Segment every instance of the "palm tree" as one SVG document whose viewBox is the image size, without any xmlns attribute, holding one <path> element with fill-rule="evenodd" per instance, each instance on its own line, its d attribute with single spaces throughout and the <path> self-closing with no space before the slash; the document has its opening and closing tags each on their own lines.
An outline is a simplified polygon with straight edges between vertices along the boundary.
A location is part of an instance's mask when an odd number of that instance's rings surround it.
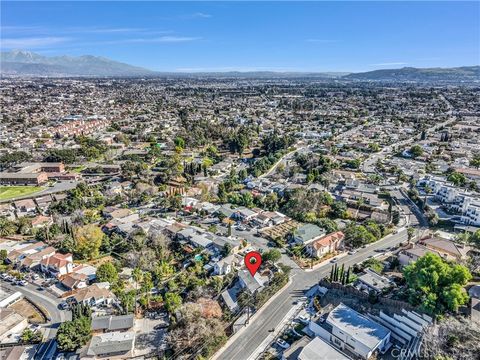
<svg viewBox="0 0 480 360">
<path fill-rule="evenodd" d="M 364 200 L 363 197 L 357 200 L 357 210 L 355 216 L 355 220 L 357 220 L 360 207 L 364 204 Z"/>
<path fill-rule="evenodd" d="M 139 268 L 137 267 L 133 270 L 132 275 L 132 276 L 135 282 L 136 287 L 135 296 L 135 315 L 137 312 L 137 305 L 138 289 L 138 285 L 143 279 L 143 271 Z"/>
<path fill-rule="evenodd" d="M 410 227 L 407 230 L 407 234 L 408 244 L 410 244 L 411 240 L 414 238 L 415 230 L 414 228 Z"/>
</svg>

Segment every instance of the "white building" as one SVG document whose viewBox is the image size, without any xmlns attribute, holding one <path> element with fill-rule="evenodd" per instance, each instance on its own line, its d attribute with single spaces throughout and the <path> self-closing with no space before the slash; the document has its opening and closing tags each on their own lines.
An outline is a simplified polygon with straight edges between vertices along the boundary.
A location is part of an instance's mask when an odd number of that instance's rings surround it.
<svg viewBox="0 0 480 360">
<path fill-rule="evenodd" d="M 449 209 L 460 214 L 460 222 L 469 225 L 480 226 L 480 197 L 476 194 L 465 191 L 451 184 L 448 184 L 444 179 L 436 177 L 428 176 L 418 181 L 417 186 L 422 187 L 429 187 L 436 200 Z"/>
<path fill-rule="evenodd" d="M 340 304 L 333 310 L 329 314 L 324 322 L 318 322 L 310 321 L 308 327 L 313 333 L 326 341 L 331 343 L 339 349 L 348 351 L 355 354 L 364 359 L 368 359 L 377 351 L 383 352 L 387 350 L 390 345 L 390 338 L 391 332 L 383 326 L 343 304 Z"/>
</svg>

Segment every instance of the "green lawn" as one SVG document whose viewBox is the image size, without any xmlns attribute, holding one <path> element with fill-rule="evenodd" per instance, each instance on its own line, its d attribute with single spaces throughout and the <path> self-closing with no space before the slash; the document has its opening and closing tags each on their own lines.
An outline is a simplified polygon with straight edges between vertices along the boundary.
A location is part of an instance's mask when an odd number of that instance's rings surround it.
<svg viewBox="0 0 480 360">
<path fill-rule="evenodd" d="M 43 188 L 38 186 L 0 186 L 0 200 L 4 200 L 29 195 L 40 191 L 44 189 Z"/>
</svg>

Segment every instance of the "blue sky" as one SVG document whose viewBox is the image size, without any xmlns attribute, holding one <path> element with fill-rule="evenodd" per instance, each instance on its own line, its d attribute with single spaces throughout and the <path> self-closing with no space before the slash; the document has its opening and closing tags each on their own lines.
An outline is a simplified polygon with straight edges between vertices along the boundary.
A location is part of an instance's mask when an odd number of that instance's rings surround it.
<svg viewBox="0 0 480 360">
<path fill-rule="evenodd" d="M 475 65 L 480 63 L 480 2 L 401 2 L 387 1 L 377 2 L 169 2 L 115 2 L 107 1 L 85 2 L 64 1 L 52 2 L 15 2 L 1 1 L 1 50 L 24 49 L 47 55 L 97 55 L 160 71 L 239 71 L 262 70 L 287 71 L 360 71 L 408 66 L 425 67 Z"/>
</svg>

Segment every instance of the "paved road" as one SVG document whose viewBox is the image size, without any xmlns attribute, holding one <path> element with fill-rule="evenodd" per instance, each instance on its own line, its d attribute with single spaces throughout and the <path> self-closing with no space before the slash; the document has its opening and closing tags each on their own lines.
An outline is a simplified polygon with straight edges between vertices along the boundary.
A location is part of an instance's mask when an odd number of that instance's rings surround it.
<svg viewBox="0 0 480 360">
<path fill-rule="evenodd" d="M 10 290 L 22 292 L 23 296 L 35 304 L 41 307 L 48 312 L 50 319 L 44 326 L 45 332 L 45 338 L 50 339 L 55 337 L 58 326 L 62 323 L 71 319 L 71 313 L 68 311 L 63 311 L 58 309 L 59 300 L 48 293 L 44 291 L 40 291 L 36 290 L 36 286 L 29 284 L 26 286 L 14 286 L 7 282 L 2 281 L 0 285 Z"/>
<path fill-rule="evenodd" d="M 305 291 L 309 289 L 321 279 L 330 274 L 331 264 L 328 263 L 311 272 L 307 272 L 297 268 L 292 270 L 292 283 L 269 304 L 265 307 L 255 320 L 244 330 L 242 334 L 231 343 L 222 353 L 218 354 L 215 358 L 221 360 L 247 360 L 262 343 L 265 338 L 270 334 L 268 330 L 275 328 L 280 324 L 284 317 L 294 305 L 295 299 L 303 296 Z M 343 264 L 347 267 L 361 262 L 365 260 L 371 255 L 376 254 L 375 250 L 396 245 L 407 240 L 407 233 L 406 229 L 402 229 L 398 234 L 391 235 L 371 245 L 364 249 L 360 249 L 356 254 L 346 256 L 337 261 L 339 265 Z"/>
<path fill-rule="evenodd" d="M 264 178 L 269 176 L 277 169 L 280 164 L 285 164 L 288 160 L 293 158 L 294 154 L 306 148 L 306 146 L 301 146 L 289 152 L 281 157 L 267 172 L 259 176 L 258 175 L 258 179 Z"/>
<path fill-rule="evenodd" d="M 399 191 L 401 190 L 395 190 L 391 192 L 391 196 L 396 199 L 400 207 L 404 212 L 405 215 L 408 216 L 407 224 L 411 226 L 418 227 L 416 226 L 424 227 L 428 227 L 429 224 L 427 219 L 422 212 L 414 202 L 405 194 L 405 190 Z"/>
</svg>

